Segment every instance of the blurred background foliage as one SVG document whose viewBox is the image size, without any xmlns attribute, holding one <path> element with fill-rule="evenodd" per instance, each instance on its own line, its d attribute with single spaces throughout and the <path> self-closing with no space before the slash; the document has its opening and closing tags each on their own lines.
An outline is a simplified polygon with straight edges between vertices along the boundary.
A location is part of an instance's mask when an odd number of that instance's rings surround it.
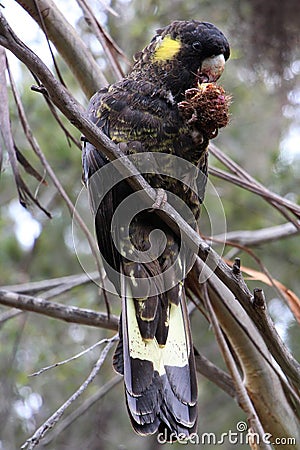
<svg viewBox="0 0 300 450">
<path fill-rule="evenodd" d="M 300 63 L 299 43 L 300 3 L 296 0 L 260 2 L 256 0 L 183 0 L 108 0 L 89 2 L 100 22 L 113 37 L 131 61 L 134 53 L 145 46 L 156 29 L 175 19 L 195 19 L 213 22 L 225 32 L 232 46 L 232 54 L 221 83 L 233 96 L 231 124 L 222 131 L 214 142 L 253 176 L 273 191 L 299 203 L 300 161 Z M 23 314 L 1 324 L 0 395 L 0 449 L 14 450 L 77 389 L 86 377 L 100 353 L 97 349 L 77 360 L 36 377 L 27 377 L 40 368 L 72 356 L 105 336 L 111 336 L 112 332 L 69 324 L 32 314 Z M 6 159 L 0 185 L 0 245 L 1 286 L 75 274 L 93 266 L 86 243 L 77 246 L 78 260 L 73 241 L 72 219 L 62 199 L 51 183 L 46 187 L 27 177 L 33 191 L 38 190 L 41 203 L 51 211 L 52 221 L 35 209 L 29 212 L 18 204 L 14 181 Z M 142 438 L 133 434 L 125 409 L 122 386 L 120 384 L 46 447 L 53 449 L 132 449 L 153 449 L 161 447 L 154 437 Z M 29 89 L 34 82 L 26 67 L 13 70 L 31 128 L 49 162 L 71 199 L 75 202 L 81 190 L 81 154 L 74 144 L 70 145 L 50 113 L 42 97 Z M 224 206 L 228 230 L 252 230 L 284 223 L 283 217 L 262 199 L 215 177 L 210 177 Z M 234 401 L 204 378 L 199 376 L 200 433 L 236 431 L 236 422 L 247 419 Z M 256 254 L 274 277 L 300 295 L 300 243 L 298 235 L 254 249 Z M 266 292 L 269 308 L 278 330 L 295 357 L 300 357 L 299 330 L 289 309 L 276 291 L 252 280 L 249 287 L 262 286 Z M 109 81 L 113 79 L 98 41 L 89 31 L 75 0 L 56 0 L 57 6 L 62 9 L 91 49 Z M 197 313 L 191 318 L 196 347 L 217 365 L 224 367 L 213 334 L 204 318 Z M 103 300 L 99 298 L 97 286 L 91 283 L 75 289 L 59 298 L 61 303 L 104 310 Z M 24 139 L 13 101 L 11 101 L 12 128 L 19 149 L 40 172 L 44 170 Z M 20 38 L 26 42 L 28 32 L 16 19 L 21 8 L 4 1 L 4 14 Z M 79 402 L 90 396 L 112 376 L 111 358 L 108 358 L 99 375 Z M 56 56 L 63 77 L 71 92 L 86 105 L 87 101 L 63 62 Z M 38 31 L 30 47 L 40 49 L 44 57 L 48 52 L 43 34 Z M 239 252 L 243 265 L 259 270 L 254 260 L 247 254 Z M 211 221 L 218 220 L 217 211 L 214 218 L 214 195 L 209 195 Z M 112 312 L 119 313 L 119 301 L 113 301 Z M 89 208 L 83 197 L 83 212 L 88 218 Z M 79 132 L 67 123 L 67 128 L 79 139 Z M 202 232 L 209 229 L 204 212 Z M 225 441 L 221 449 L 230 450 L 233 445 Z M 224 255 L 232 254 L 231 248 L 225 248 Z M 178 443 L 164 448 L 179 448 Z M 211 165 L 220 166 L 212 157 Z M 214 448 L 203 444 L 203 449 Z"/>
</svg>

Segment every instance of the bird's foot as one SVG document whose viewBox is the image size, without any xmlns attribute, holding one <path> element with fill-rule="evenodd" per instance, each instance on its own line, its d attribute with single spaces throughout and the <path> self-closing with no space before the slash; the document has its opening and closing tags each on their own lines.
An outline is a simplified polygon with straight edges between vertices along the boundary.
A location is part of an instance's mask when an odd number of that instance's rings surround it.
<svg viewBox="0 0 300 450">
<path fill-rule="evenodd" d="M 155 201 L 152 206 L 152 209 L 161 209 L 166 204 L 167 200 L 167 194 L 164 189 L 160 188 L 159 187 L 156 191 L 156 197 Z"/>
</svg>

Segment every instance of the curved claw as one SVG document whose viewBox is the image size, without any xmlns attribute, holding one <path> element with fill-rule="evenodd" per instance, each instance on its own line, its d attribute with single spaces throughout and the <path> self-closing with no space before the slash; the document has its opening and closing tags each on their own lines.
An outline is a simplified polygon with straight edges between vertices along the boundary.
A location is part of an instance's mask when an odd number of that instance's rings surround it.
<svg viewBox="0 0 300 450">
<path fill-rule="evenodd" d="M 160 188 L 159 187 L 156 191 L 156 197 L 155 201 L 152 206 L 153 209 L 161 209 L 166 203 L 168 199 L 167 196 L 167 194 L 164 189 Z"/>
</svg>

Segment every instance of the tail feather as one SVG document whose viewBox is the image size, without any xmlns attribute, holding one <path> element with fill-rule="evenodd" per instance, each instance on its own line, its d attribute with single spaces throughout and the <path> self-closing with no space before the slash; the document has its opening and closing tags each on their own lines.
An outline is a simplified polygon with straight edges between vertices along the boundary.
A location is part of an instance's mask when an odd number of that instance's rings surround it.
<svg viewBox="0 0 300 450">
<path fill-rule="evenodd" d="M 122 318 L 120 328 L 120 342 L 116 350 L 114 358 L 114 366 L 116 370 L 124 375 L 125 393 L 127 406 L 133 427 L 138 434 L 145 435 L 152 434 L 165 428 L 169 434 L 190 436 L 197 428 L 197 384 L 193 351 L 189 322 L 183 290 L 179 289 L 179 305 L 168 303 L 167 308 L 162 307 L 163 302 L 159 301 L 156 313 L 157 329 L 162 318 L 166 324 L 167 334 L 165 345 L 161 345 L 155 335 L 149 340 L 142 337 L 136 306 L 137 300 L 133 298 L 130 286 L 124 280 L 121 284 L 122 300 Z M 167 320 L 163 315 L 162 310 L 167 316 Z"/>
<path fill-rule="evenodd" d="M 186 404 L 178 397 L 174 393 L 168 384 L 166 382 L 166 386 L 164 394 L 164 404 L 165 406 L 163 410 L 168 417 L 170 422 L 173 423 L 174 427 L 178 427 L 179 423 L 183 427 L 189 428 L 193 428 L 196 421 L 197 415 L 197 409 L 196 405 Z M 170 410 L 170 406 L 173 408 Z"/>
<path fill-rule="evenodd" d="M 197 403 L 197 391 L 196 386 L 192 385 L 196 382 L 193 379 L 193 374 L 191 373 L 191 369 L 189 365 L 186 365 L 182 367 L 170 366 L 165 365 L 165 369 L 167 378 L 171 389 L 174 395 L 181 400 L 182 403 L 193 406 Z"/>
</svg>

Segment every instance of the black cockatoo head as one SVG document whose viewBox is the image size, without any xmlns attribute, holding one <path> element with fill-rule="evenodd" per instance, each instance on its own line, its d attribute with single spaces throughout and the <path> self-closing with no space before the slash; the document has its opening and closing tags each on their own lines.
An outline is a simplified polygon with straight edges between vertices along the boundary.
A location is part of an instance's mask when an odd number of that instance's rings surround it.
<svg viewBox="0 0 300 450">
<path fill-rule="evenodd" d="M 159 29 L 147 47 L 141 52 L 136 55 L 136 62 L 132 70 L 144 71 L 148 71 L 149 78 L 154 77 L 162 84 L 166 87 L 171 90 L 172 94 L 179 100 L 186 89 L 193 87 L 199 82 L 214 82 L 219 78 L 224 69 L 225 61 L 229 58 L 230 52 L 229 44 L 225 36 L 217 27 L 210 23 L 193 20 L 191 21 L 175 21 L 163 28 Z"/>
</svg>

